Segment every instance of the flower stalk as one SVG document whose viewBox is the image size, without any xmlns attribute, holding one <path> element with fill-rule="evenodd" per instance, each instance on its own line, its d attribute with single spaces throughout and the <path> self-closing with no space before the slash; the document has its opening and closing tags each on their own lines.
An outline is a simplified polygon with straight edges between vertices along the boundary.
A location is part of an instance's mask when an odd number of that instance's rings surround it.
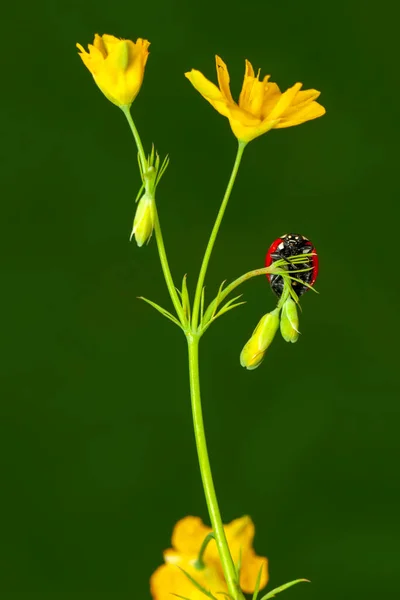
<svg viewBox="0 0 400 600">
<path fill-rule="evenodd" d="M 229 593 L 233 600 L 245 600 L 238 583 L 236 570 L 229 549 L 223 525 L 212 475 L 206 440 L 202 410 L 200 391 L 199 366 L 199 335 L 191 333 L 187 336 L 188 344 L 189 372 L 192 410 L 195 439 L 203 487 L 209 515 Z"/>
</svg>

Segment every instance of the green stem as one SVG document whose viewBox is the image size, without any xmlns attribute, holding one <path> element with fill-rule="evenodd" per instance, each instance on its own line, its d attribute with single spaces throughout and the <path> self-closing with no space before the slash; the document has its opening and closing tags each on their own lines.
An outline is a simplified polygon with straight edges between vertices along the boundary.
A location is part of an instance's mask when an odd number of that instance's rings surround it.
<svg viewBox="0 0 400 600">
<path fill-rule="evenodd" d="M 213 248 L 224 214 L 238 171 L 244 150 L 246 146 L 246 142 L 239 141 L 238 148 L 235 161 L 229 181 L 213 228 L 206 249 L 202 263 L 197 283 L 193 307 L 192 330 L 196 331 L 198 324 L 199 316 L 199 312 L 202 290 L 209 262 Z"/>
<path fill-rule="evenodd" d="M 165 248 L 160 224 L 156 204 L 154 198 L 154 210 L 155 214 L 154 225 L 155 236 L 162 269 L 167 287 L 176 312 L 182 325 L 186 327 L 186 318 L 174 284 L 173 278 L 170 270 Z M 127 120 L 135 140 L 143 173 L 145 174 L 147 170 L 147 160 L 138 130 L 135 125 L 131 115 L 129 106 L 123 106 L 121 108 Z"/>
<path fill-rule="evenodd" d="M 206 440 L 202 411 L 200 391 L 198 350 L 199 344 L 199 337 L 196 333 L 187 335 L 188 343 L 190 385 L 194 431 L 198 457 L 202 481 L 207 505 L 211 523 L 215 538 L 224 574 L 229 592 L 233 600 L 245 600 L 238 584 L 236 570 L 229 549 L 222 521 L 215 489 L 213 481 Z"/>
<path fill-rule="evenodd" d="M 139 156 L 140 161 L 142 166 L 142 171 L 145 172 L 147 167 L 147 160 L 141 140 L 139 133 L 136 127 L 130 112 L 130 106 L 122 106 L 121 109 L 125 116 L 127 120 L 133 135 L 137 148 Z"/>
<path fill-rule="evenodd" d="M 154 229 L 159 256 L 165 280 L 170 296 L 176 312 L 182 325 L 186 327 L 186 317 L 184 313 L 183 308 L 176 290 L 168 262 L 166 253 L 156 204 L 154 204 L 155 214 L 154 225 Z"/>
</svg>

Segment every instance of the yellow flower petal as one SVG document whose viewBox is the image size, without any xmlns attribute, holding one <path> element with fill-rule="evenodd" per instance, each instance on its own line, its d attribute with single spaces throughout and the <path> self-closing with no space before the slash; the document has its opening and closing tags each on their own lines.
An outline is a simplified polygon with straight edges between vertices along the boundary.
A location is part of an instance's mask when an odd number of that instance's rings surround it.
<svg viewBox="0 0 400 600">
<path fill-rule="evenodd" d="M 259 74 L 255 77 L 253 68 L 250 62 L 246 60 L 245 74 L 241 92 L 239 99 L 239 106 L 243 109 L 260 118 L 261 116 L 261 110 L 269 76 L 264 77 L 263 81 L 259 81 Z"/>
<path fill-rule="evenodd" d="M 255 589 L 259 573 L 261 568 L 260 589 L 263 589 L 267 584 L 269 579 L 268 568 L 268 560 L 264 557 L 257 556 L 253 550 L 248 550 L 242 557 L 242 567 L 240 575 L 240 588 L 246 593 L 253 593 Z"/>
<path fill-rule="evenodd" d="M 229 116 L 229 111 L 226 99 L 217 86 L 211 82 L 200 72 L 196 70 L 191 70 L 191 71 L 185 74 L 185 75 L 196 89 L 218 112 L 224 116 Z"/>
<path fill-rule="evenodd" d="M 227 587 L 223 577 L 214 563 L 201 570 L 196 570 L 188 561 L 182 560 L 175 564 L 166 564 L 159 567 L 152 575 L 150 581 L 150 589 L 153 600 L 171 600 L 173 594 L 177 594 L 195 600 L 204 600 L 205 596 L 195 587 L 178 567 L 182 568 L 187 572 L 201 585 L 215 595 L 219 592 L 227 591 Z"/>
<path fill-rule="evenodd" d="M 285 110 L 291 105 L 295 97 L 302 86 L 301 82 L 296 84 L 290 88 L 285 92 L 281 95 L 278 101 L 275 106 L 269 114 L 268 117 L 269 120 L 274 120 L 280 117 Z"/>
<path fill-rule="evenodd" d="M 172 545 L 176 550 L 184 555 L 191 555 L 196 559 L 202 544 L 205 538 L 212 530 L 203 523 L 199 517 L 187 516 L 179 521 L 175 526 L 172 535 Z"/>
<path fill-rule="evenodd" d="M 220 90 L 227 101 L 231 103 L 234 103 L 231 93 L 230 88 L 230 79 L 228 70 L 226 65 L 222 59 L 216 54 L 216 64 L 217 74 L 219 85 Z"/>
<path fill-rule="evenodd" d="M 310 120 L 317 118 L 324 115 L 326 111 L 324 107 L 315 101 L 297 110 L 296 107 L 286 111 L 275 128 L 283 128 L 298 125 Z"/>
</svg>

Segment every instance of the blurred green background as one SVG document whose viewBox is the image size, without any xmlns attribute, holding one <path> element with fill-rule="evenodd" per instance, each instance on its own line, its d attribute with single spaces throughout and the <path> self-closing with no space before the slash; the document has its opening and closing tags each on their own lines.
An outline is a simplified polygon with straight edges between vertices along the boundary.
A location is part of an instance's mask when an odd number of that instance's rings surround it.
<svg viewBox="0 0 400 600">
<path fill-rule="evenodd" d="M 184 338 L 179 330 L 135 297 L 143 295 L 169 307 L 154 241 L 142 250 L 128 242 L 139 183 L 134 144 L 122 114 L 101 95 L 76 53 L 75 41 L 88 45 L 96 31 L 129 38 L 146 37 L 152 45 L 144 84 L 132 110 L 147 149 L 153 140 L 162 156 L 169 152 L 172 161 L 159 190 L 159 209 L 170 262 L 178 282 L 186 272 L 193 287 L 207 239 L 232 166 L 236 145 L 228 124 L 191 86 L 182 74 L 194 66 L 215 81 L 214 53 L 220 54 L 229 66 L 234 94 L 239 94 L 246 57 L 284 89 L 297 81 L 320 90 L 328 115 L 300 127 L 270 132 L 248 147 L 211 263 L 207 286 L 210 296 L 222 281 L 262 265 L 269 243 L 283 232 L 297 231 L 311 238 L 320 253 L 319 296 L 309 293 L 302 300 L 301 339 L 294 347 L 277 338 L 261 368 L 251 373 L 239 367 L 239 352 L 261 316 L 275 305 L 265 278 L 254 280 L 243 288 L 247 304 L 218 321 L 200 344 L 204 411 L 216 484 L 225 522 L 248 512 L 257 524 L 256 550 L 269 557 L 272 586 L 302 576 L 313 581 L 283 594 L 294 600 L 368 599 L 397 596 L 399 563 L 399 412 L 397 340 L 398 300 L 394 270 L 398 253 L 398 180 L 395 157 L 398 152 L 398 80 L 397 25 L 384 1 L 371 10 L 360 1 L 290 3 L 155 1 L 147 4 L 61 1 L 7 5 L 3 26 L 2 191 L 2 265 L 3 335 L 1 426 L 2 513 L 0 574 L 2 599 L 149 599 L 148 580 L 169 544 L 173 523 L 189 513 L 207 520 L 192 432 Z"/>
</svg>

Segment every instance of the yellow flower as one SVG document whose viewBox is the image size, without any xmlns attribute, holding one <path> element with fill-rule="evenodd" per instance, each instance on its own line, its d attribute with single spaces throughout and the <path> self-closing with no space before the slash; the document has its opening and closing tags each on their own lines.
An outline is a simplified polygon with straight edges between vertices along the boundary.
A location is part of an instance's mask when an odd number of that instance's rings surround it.
<svg viewBox="0 0 400 600">
<path fill-rule="evenodd" d="M 104 34 L 102 37 L 96 34 L 92 45 L 88 45 L 89 53 L 85 51 L 81 44 L 76 44 L 80 51 L 79 55 L 86 66 L 92 74 L 96 83 L 105 96 L 118 107 L 131 105 L 138 93 L 141 87 L 148 55 L 149 42 L 140 38 L 135 43 L 130 40 L 119 39 L 111 35 Z"/>
<path fill-rule="evenodd" d="M 221 114 L 228 118 L 234 135 L 241 141 L 248 142 L 274 128 L 280 128 L 293 126 L 321 116 L 326 112 L 324 107 L 315 101 L 321 93 L 316 90 L 310 90 L 300 91 L 302 84 L 297 83 L 282 94 L 277 84 L 269 81 L 270 75 L 265 76 L 262 81 L 259 80 L 260 69 L 256 77 L 250 61 L 246 60 L 245 74 L 242 88 L 238 104 L 233 100 L 229 84 L 230 80 L 227 67 L 220 57 L 216 55 L 216 63 L 219 88 L 203 76 L 202 72 L 193 69 L 185 75 L 190 81 L 198 92 Z"/>
<path fill-rule="evenodd" d="M 172 548 L 165 551 L 164 556 L 165 564 L 159 567 L 153 574 L 150 581 L 151 593 L 154 600 L 171 600 L 171 594 L 178 594 L 194 600 L 204 600 L 204 595 L 198 590 L 194 586 L 178 567 L 185 570 L 201 585 L 215 595 L 219 592 L 228 592 L 223 573 L 215 541 L 211 540 L 207 547 L 203 556 L 204 568 L 199 570 L 195 565 L 204 539 L 211 531 L 198 517 L 188 516 L 177 523 L 174 529 L 172 537 Z M 241 556 L 241 567 L 240 586 L 245 593 L 250 593 L 254 591 L 259 571 L 262 567 L 262 572 L 260 590 L 268 583 L 268 562 L 266 558 L 257 556 L 252 546 L 255 531 L 253 523 L 248 515 L 233 521 L 224 527 L 233 560 L 237 564 Z"/>
</svg>

